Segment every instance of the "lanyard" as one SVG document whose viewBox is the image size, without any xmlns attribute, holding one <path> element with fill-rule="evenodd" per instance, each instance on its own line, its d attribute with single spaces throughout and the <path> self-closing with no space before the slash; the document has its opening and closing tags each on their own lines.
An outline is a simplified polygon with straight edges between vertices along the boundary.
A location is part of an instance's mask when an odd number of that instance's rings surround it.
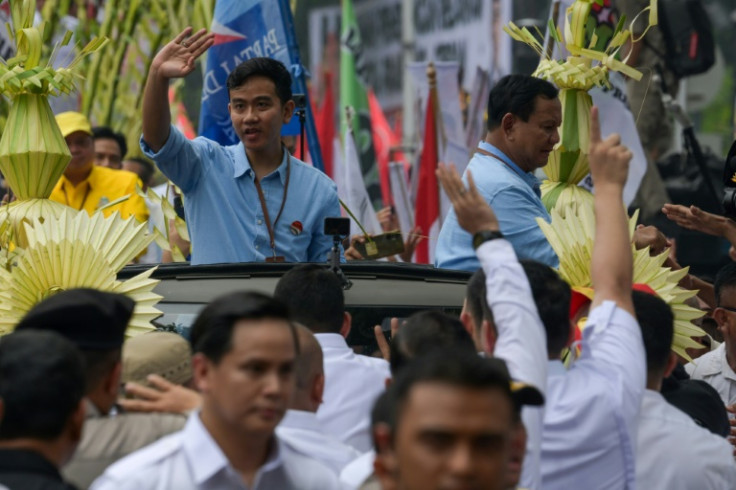
<svg viewBox="0 0 736 490">
<path fill-rule="evenodd" d="M 91 186 L 88 181 L 87 184 L 87 188 L 84 195 L 80 208 L 78 208 L 79 211 L 84 210 L 84 207 L 91 190 Z M 62 190 L 64 194 L 65 202 L 66 206 L 72 207 L 69 201 L 69 199 L 67 193 L 66 186 L 62 184 Z"/>
<path fill-rule="evenodd" d="M 502 163 L 516 174 L 518 175 L 518 172 L 505 161 L 503 159 L 492 153 L 479 147 L 474 152 L 481 154 L 491 157 L 497 160 Z M 539 196 L 541 196 L 541 192 L 539 189 L 538 185 L 531 185 L 533 191 Z"/>
<path fill-rule="evenodd" d="M 283 261 L 284 257 L 277 257 L 276 252 L 274 229 L 278 222 L 285 206 L 290 178 L 290 155 L 288 151 L 284 149 L 287 154 L 287 159 L 286 176 L 282 200 L 279 211 L 273 224 L 271 223 L 265 198 L 258 177 L 256 177 L 254 181 L 258 194 L 259 199 L 262 209 L 268 230 L 273 257 L 270 261 Z"/>
</svg>

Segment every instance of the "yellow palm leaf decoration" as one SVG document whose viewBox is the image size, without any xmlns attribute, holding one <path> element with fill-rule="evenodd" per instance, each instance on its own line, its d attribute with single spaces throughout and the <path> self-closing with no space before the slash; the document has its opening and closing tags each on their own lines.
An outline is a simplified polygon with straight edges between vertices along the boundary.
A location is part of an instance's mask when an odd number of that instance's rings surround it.
<svg viewBox="0 0 736 490">
<path fill-rule="evenodd" d="M 153 240 L 153 235 L 147 235 L 147 225 L 132 219 L 122 220 L 117 213 L 106 219 L 100 212 L 90 217 L 85 213 L 65 212 L 57 219 L 38 220 L 24 225 L 28 243 L 15 257 L 15 264 L 8 270 L 0 267 L 0 335 L 9 333 L 28 310 L 40 301 L 56 293 L 73 288 L 84 287 L 125 294 L 136 300 L 136 307 L 126 335 L 136 335 L 154 328 L 149 322 L 162 313 L 153 306 L 162 298 L 152 291 L 158 281 L 150 279 L 154 268 L 125 281 L 117 281 L 116 272 L 129 262 Z"/>
<path fill-rule="evenodd" d="M 663 266 L 667 258 L 668 251 L 652 258 L 649 254 L 649 248 L 636 250 L 632 242 L 633 260 L 633 282 L 649 285 L 672 309 L 675 317 L 673 351 L 689 360 L 685 348 L 700 347 L 691 337 L 700 337 L 706 333 L 690 322 L 703 316 L 703 312 L 685 304 L 685 301 L 696 295 L 698 291 L 689 291 L 678 286 L 679 281 L 688 273 L 688 268 L 675 271 Z M 561 277 L 573 287 L 593 287 L 590 269 L 593 247 L 593 239 L 595 227 L 595 219 L 592 206 L 580 206 L 577 213 L 568 210 L 564 215 L 556 209 L 551 210 L 551 224 L 538 217 L 537 222 L 560 260 L 559 272 Z M 636 222 L 637 213 L 629 221 L 629 231 L 632 238 Z"/>
<path fill-rule="evenodd" d="M 547 50 L 540 40 L 526 28 L 521 28 L 511 23 L 503 29 L 515 40 L 526 43 L 538 53 L 542 59 L 533 75 L 554 83 L 560 90 L 559 96 L 562 107 L 562 124 L 560 130 L 561 142 L 551 154 L 544 170 L 551 183 L 542 188 L 542 199 L 547 209 L 567 210 L 570 203 L 585 197 L 577 185 L 589 172 L 587 157 L 589 145 L 589 117 L 592 100 L 587 92 L 595 86 L 610 87 L 608 76 L 609 71 L 616 71 L 640 81 L 642 74 L 618 59 L 621 48 L 632 37 L 631 31 L 625 28 L 625 18 L 620 20 L 607 44 L 601 43 L 594 33 L 591 39 L 586 40 L 586 26 L 593 3 L 600 0 L 576 0 L 565 12 L 564 35 L 551 19 L 548 28 L 552 41 L 570 53 L 566 60 L 550 59 Z M 649 12 L 648 20 L 649 26 L 657 24 L 657 0 L 651 0 L 650 6 L 641 13 Z"/>
</svg>

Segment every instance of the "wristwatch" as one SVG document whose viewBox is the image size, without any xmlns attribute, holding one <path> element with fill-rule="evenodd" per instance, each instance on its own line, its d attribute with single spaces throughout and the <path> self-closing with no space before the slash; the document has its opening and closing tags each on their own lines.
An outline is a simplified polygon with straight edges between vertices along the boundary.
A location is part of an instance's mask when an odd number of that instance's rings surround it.
<svg viewBox="0 0 736 490">
<path fill-rule="evenodd" d="M 500 231 L 496 230 L 483 230 L 477 232 L 473 235 L 472 244 L 474 249 L 476 249 L 482 244 L 487 241 L 493 240 L 495 239 L 504 238 L 504 235 Z"/>
</svg>

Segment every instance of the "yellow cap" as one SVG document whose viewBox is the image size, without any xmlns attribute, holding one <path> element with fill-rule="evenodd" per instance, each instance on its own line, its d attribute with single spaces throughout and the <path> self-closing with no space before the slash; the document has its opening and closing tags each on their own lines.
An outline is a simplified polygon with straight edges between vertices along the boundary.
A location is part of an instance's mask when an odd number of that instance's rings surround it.
<svg viewBox="0 0 736 490">
<path fill-rule="evenodd" d="M 92 130 L 90 122 L 83 114 L 77 112 L 69 111 L 56 115 L 56 121 L 60 128 L 64 138 L 73 133 L 79 131 L 92 135 Z"/>
</svg>

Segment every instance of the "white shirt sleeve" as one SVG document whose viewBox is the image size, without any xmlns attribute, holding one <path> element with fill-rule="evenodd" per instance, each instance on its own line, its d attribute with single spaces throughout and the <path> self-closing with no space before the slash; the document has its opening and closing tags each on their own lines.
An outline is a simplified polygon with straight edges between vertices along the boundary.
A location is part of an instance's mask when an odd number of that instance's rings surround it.
<svg viewBox="0 0 736 490">
<path fill-rule="evenodd" d="M 548 359 L 545 330 L 537 309 L 527 277 L 510 243 L 502 238 L 483 243 L 477 250 L 477 254 L 486 276 L 486 288 L 487 300 L 493 314 L 495 326 L 498 334 L 493 355 L 506 361 L 512 379 L 534 386 L 544 394 L 546 392 Z M 544 415 L 544 407 L 523 407 L 521 416 L 528 433 L 526 451 L 519 485 L 525 488 L 536 489 L 541 488 L 541 475 L 540 468 L 542 435 Z"/>
<path fill-rule="evenodd" d="M 547 360 L 546 333 L 538 313 L 527 277 L 509 242 L 503 239 L 497 239 L 483 243 L 476 251 L 486 276 L 487 301 L 493 313 L 494 323 L 498 334 L 493 356 L 505 360 L 512 378 L 517 381 L 532 385 L 544 393 L 547 380 Z"/>
</svg>

